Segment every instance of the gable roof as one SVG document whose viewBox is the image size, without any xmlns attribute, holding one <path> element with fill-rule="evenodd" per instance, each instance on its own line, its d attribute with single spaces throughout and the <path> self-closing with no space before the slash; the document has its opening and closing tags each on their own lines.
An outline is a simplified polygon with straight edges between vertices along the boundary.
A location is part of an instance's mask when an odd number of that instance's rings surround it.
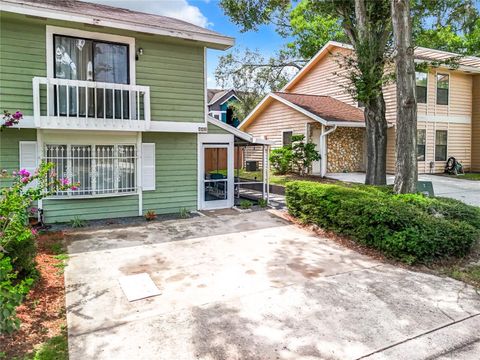
<svg viewBox="0 0 480 360">
<path fill-rule="evenodd" d="M 240 129 L 244 129 L 250 123 L 267 107 L 274 101 L 278 101 L 286 105 L 312 119 L 319 122 L 324 125 L 329 126 L 360 127 L 365 127 L 364 115 L 362 110 L 353 106 L 328 96 L 299 94 L 293 93 L 276 92 L 268 94 L 245 119 L 239 126 Z"/>
<path fill-rule="evenodd" d="M 327 121 L 348 122 L 364 122 L 364 114 L 362 110 L 329 96 L 324 96 L 290 93 L 276 92 L 274 94 Z"/>
<path fill-rule="evenodd" d="M 216 102 L 229 92 L 232 89 L 220 89 L 222 90 L 215 89 L 213 95 L 208 102 L 208 105 L 214 104 Z"/>
<path fill-rule="evenodd" d="M 227 89 L 223 90 L 219 89 L 208 89 L 207 92 L 207 101 L 209 106 L 214 104 L 219 101 L 223 99 L 223 101 L 219 104 L 221 105 L 227 101 L 234 97 L 238 100 L 235 89 L 231 88 L 233 89 Z M 230 92 L 230 96 L 226 97 Z"/>
<path fill-rule="evenodd" d="M 353 50 L 352 45 L 347 44 L 334 41 L 330 41 L 321 48 L 303 68 L 281 89 L 282 92 L 291 90 L 317 63 L 327 55 L 331 53 L 334 48 Z M 414 53 L 416 62 L 429 61 L 444 61 L 452 58 L 462 56 L 459 54 L 439 50 L 420 47 L 416 47 Z M 458 70 L 474 73 L 480 73 L 480 57 L 468 56 L 463 56 L 457 60 L 459 65 Z"/>
<path fill-rule="evenodd" d="M 207 103 L 210 103 L 215 96 L 216 94 L 221 93 L 223 94 L 226 91 L 223 89 L 207 89 Z"/>
<path fill-rule="evenodd" d="M 0 9 L 4 11 L 53 19 L 70 21 L 128 30 L 198 41 L 205 43 L 208 47 L 225 50 L 234 45 L 234 39 L 184 21 L 170 17 L 134 11 L 117 7 L 73 0 L 1 0 Z"/>
</svg>

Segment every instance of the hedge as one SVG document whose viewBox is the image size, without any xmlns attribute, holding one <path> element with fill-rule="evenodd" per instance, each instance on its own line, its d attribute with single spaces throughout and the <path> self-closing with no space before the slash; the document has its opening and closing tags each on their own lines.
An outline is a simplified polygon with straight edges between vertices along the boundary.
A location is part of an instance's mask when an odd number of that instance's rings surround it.
<svg viewBox="0 0 480 360">
<path fill-rule="evenodd" d="M 467 255 L 472 246 L 480 237 L 480 208 L 467 205 L 457 200 L 441 198 L 429 198 L 420 194 L 394 195 L 390 189 L 363 185 L 349 186 L 301 181 L 295 181 L 286 184 L 286 200 L 289 213 L 304 222 L 316 224 L 323 228 L 351 237 L 354 241 L 379 250 L 388 256 L 411 264 L 417 262 L 427 262 L 447 257 L 459 257 Z"/>
</svg>

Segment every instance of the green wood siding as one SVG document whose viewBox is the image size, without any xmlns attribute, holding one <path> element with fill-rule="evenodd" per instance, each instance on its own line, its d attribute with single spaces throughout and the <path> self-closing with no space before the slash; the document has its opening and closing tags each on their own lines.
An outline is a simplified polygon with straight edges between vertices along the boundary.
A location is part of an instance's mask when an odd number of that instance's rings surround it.
<svg viewBox="0 0 480 360">
<path fill-rule="evenodd" d="M 197 209 L 197 138 L 196 134 L 177 133 L 143 133 L 143 143 L 155 143 L 156 161 L 156 191 L 143 191 L 143 206 L 144 212 L 148 210 L 155 210 L 158 214 L 175 213 L 179 211 L 183 207 L 189 210 L 193 210 Z"/>
<path fill-rule="evenodd" d="M 46 223 L 67 222 L 76 217 L 85 220 L 91 220 L 113 218 L 134 216 L 138 216 L 138 195 L 100 198 L 82 199 L 47 199 L 43 201 L 43 205 L 45 220 Z"/>
<path fill-rule="evenodd" d="M 5 129 L 0 132 L 0 171 L 7 170 L 10 175 L 12 171 L 19 169 L 19 141 L 36 141 L 36 129 Z M 11 185 L 11 178 L 6 178 L 0 177 L 0 187 Z"/>
<path fill-rule="evenodd" d="M 2 13 L 0 16 L 0 109 L 14 111 L 20 110 L 26 115 L 33 115 L 33 105 L 32 78 L 36 76 L 46 77 L 46 65 L 45 26 L 41 24 L 33 22 L 29 22 L 25 17 L 21 23 L 18 19 L 7 17 Z"/>
<path fill-rule="evenodd" d="M 169 39 L 158 36 L 150 36 L 124 30 L 103 28 L 61 21 L 35 19 L 13 14 L 0 13 L 0 109 L 21 110 L 27 115 L 33 115 L 32 80 L 34 76 L 46 77 L 46 25 L 50 25 L 80 29 L 85 31 L 106 33 L 134 37 L 136 41 L 136 48 L 143 48 L 144 53 L 136 63 L 136 84 L 150 86 L 151 106 L 151 117 L 153 121 L 204 122 L 204 48 L 191 42 Z"/>
<path fill-rule="evenodd" d="M 208 134 L 231 134 L 231 133 L 213 124 L 209 123 L 208 124 Z"/>
</svg>

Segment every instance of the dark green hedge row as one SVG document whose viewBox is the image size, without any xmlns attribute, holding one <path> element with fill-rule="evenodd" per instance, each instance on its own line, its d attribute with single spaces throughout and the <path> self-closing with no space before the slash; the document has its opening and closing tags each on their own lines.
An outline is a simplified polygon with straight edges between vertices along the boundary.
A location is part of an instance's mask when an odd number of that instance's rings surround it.
<svg viewBox="0 0 480 360">
<path fill-rule="evenodd" d="M 298 181 L 287 183 L 286 188 L 287 207 L 290 213 L 304 222 L 316 224 L 323 228 L 348 236 L 360 243 L 380 250 L 388 256 L 410 263 L 426 262 L 445 257 L 461 257 L 469 252 L 474 242 L 480 238 L 480 208 L 469 206 L 459 201 L 442 198 L 428 198 L 419 194 L 395 195 L 386 187 L 379 188 L 365 185 L 348 186 Z"/>
</svg>

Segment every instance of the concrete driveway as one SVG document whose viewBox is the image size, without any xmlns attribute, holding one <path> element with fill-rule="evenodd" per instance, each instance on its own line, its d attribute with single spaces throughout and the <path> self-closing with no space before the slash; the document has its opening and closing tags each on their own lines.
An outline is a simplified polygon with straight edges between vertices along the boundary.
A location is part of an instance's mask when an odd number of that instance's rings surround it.
<svg viewBox="0 0 480 360">
<path fill-rule="evenodd" d="M 419 181 L 432 181 L 434 190 L 436 196 L 448 197 L 459 200 L 471 205 L 480 206 L 480 181 L 467 180 L 463 179 L 436 175 L 419 175 Z M 365 183 L 365 173 L 328 173 L 327 177 L 347 182 L 360 183 Z M 394 180 L 394 176 L 388 174 L 387 179 L 387 184 L 393 184 Z"/>
<path fill-rule="evenodd" d="M 71 234 L 68 249 L 71 256 L 66 272 L 67 307 L 70 359 L 219 359 L 477 359 L 480 352 L 480 295 L 470 287 L 451 279 L 413 272 L 375 261 L 304 230 L 266 211 L 242 214 L 230 210 L 192 219 L 161 222 L 140 227 L 84 231 Z M 161 291 L 161 295 L 128 303 L 118 283 L 119 276 L 148 272 Z"/>
</svg>

